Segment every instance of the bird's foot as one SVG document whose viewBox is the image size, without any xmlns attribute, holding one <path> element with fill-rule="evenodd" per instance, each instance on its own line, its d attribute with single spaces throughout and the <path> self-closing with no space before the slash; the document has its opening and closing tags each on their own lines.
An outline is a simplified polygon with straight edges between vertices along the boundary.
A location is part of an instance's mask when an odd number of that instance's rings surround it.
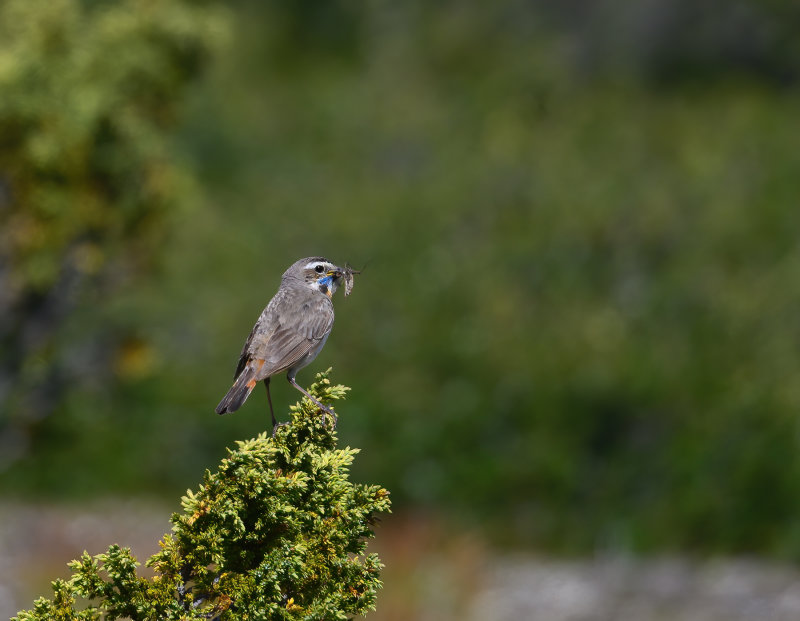
<svg viewBox="0 0 800 621">
<path fill-rule="evenodd" d="M 323 427 L 327 427 L 326 420 L 326 415 L 330 416 L 333 422 L 333 429 L 335 429 L 338 423 L 338 418 L 336 414 L 330 409 L 324 406 L 321 406 L 322 413 L 321 420 Z"/>
</svg>

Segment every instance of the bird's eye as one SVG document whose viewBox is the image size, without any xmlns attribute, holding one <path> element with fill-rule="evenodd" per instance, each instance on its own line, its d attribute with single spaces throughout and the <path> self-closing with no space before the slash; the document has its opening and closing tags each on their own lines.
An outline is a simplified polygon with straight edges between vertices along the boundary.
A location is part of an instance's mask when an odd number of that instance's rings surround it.
<svg viewBox="0 0 800 621">
<path fill-rule="evenodd" d="M 320 264 L 318 264 L 314 268 L 317 273 L 322 274 L 325 270 L 324 266 Z"/>
</svg>

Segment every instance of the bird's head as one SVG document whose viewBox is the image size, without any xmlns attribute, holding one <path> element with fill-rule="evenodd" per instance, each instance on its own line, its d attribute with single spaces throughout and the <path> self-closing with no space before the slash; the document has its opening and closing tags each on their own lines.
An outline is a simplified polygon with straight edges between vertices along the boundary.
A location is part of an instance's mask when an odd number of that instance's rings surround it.
<svg viewBox="0 0 800 621">
<path fill-rule="evenodd" d="M 345 274 L 344 270 L 329 261 L 323 257 L 309 257 L 298 261 L 283 275 L 285 277 L 290 275 L 302 281 L 309 287 L 319 291 L 330 298 L 337 289 L 341 283 Z"/>
</svg>

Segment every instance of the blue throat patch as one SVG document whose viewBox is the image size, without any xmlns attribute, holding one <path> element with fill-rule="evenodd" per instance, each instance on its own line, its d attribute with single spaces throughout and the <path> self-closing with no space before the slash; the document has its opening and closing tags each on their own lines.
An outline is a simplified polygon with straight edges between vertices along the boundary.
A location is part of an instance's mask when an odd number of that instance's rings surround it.
<svg viewBox="0 0 800 621">
<path fill-rule="evenodd" d="M 319 288 L 322 293 L 327 295 L 333 278 L 332 276 L 325 276 L 325 277 L 318 279 L 318 284 Z"/>
</svg>

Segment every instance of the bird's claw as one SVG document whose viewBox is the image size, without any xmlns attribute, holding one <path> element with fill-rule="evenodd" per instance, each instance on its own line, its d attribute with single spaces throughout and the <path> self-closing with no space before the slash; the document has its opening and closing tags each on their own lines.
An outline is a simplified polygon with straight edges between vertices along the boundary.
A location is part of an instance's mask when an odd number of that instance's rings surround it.
<svg viewBox="0 0 800 621">
<path fill-rule="evenodd" d="M 338 416 L 331 410 L 325 407 L 322 407 L 321 420 L 323 427 L 327 427 L 326 420 L 326 415 L 330 416 L 333 422 L 333 429 L 335 429 L 338 423 Z"/>
</svg>

